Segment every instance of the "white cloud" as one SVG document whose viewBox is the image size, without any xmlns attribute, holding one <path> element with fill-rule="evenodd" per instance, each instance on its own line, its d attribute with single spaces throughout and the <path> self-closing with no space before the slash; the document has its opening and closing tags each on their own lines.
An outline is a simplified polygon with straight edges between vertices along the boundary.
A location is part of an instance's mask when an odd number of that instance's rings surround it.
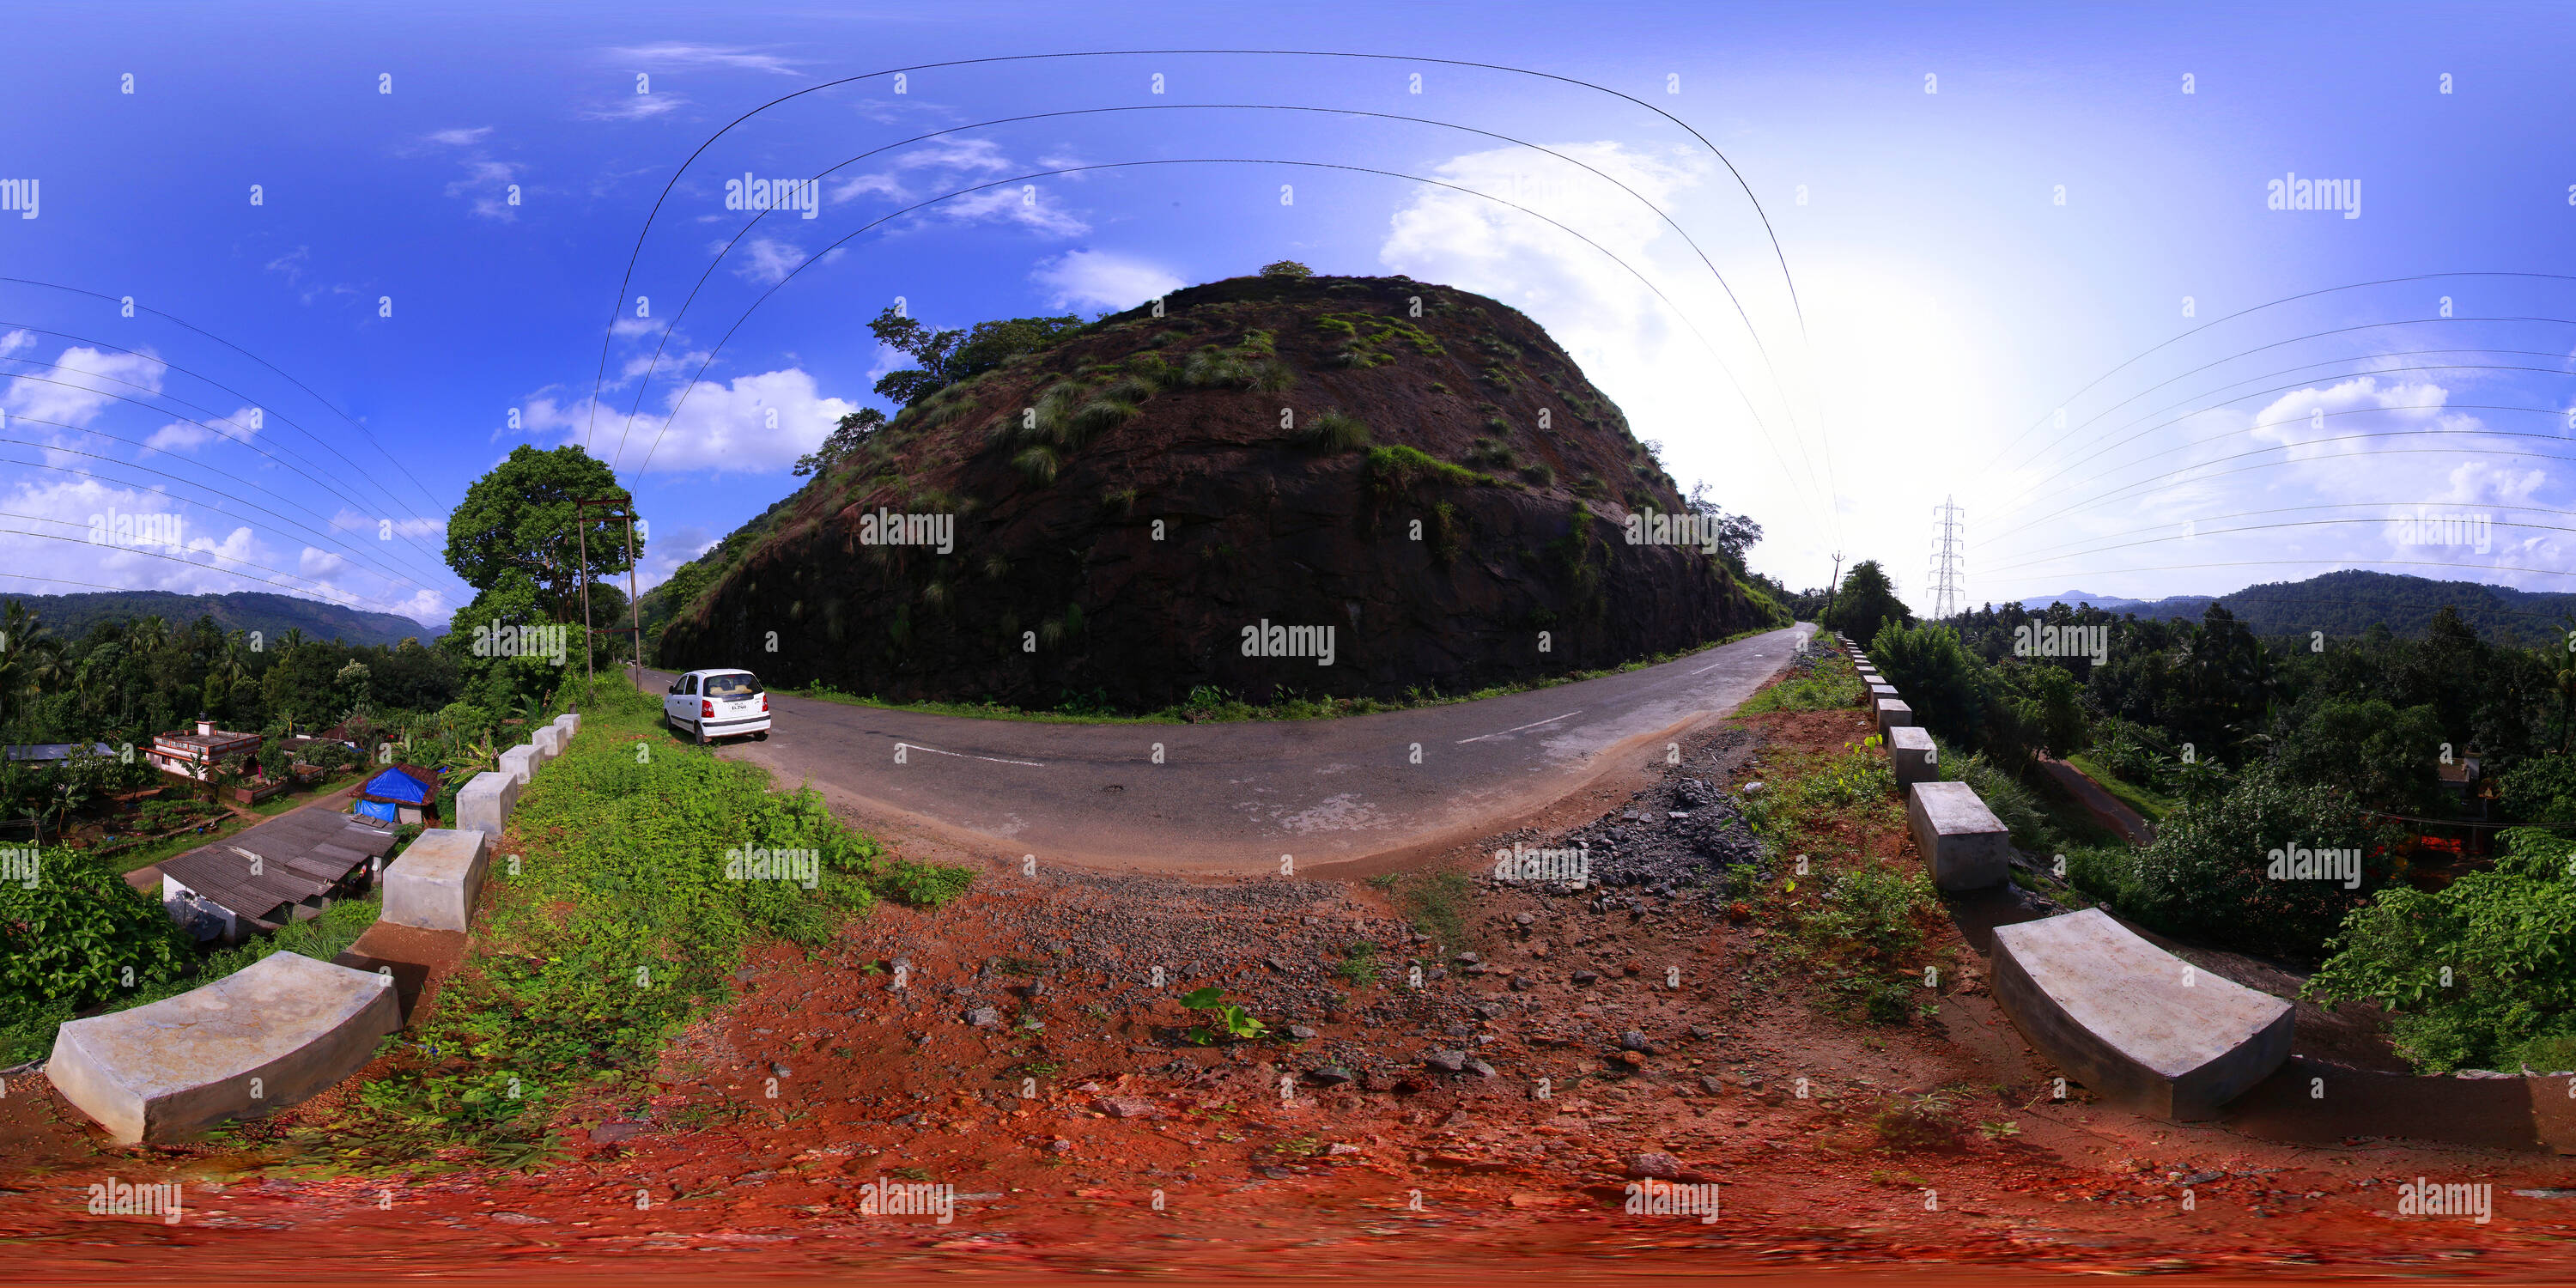
<svg viewBox="0 0 2576 1288">
<path fill-rule="evenodd" d="M 37 342 L 35 334 L 30 330 L 18 329 L 0 335 L 0 358 L 10 357 L 24 350 L 34 347 Z"/>
<path fill-rule="evenodd" d="M 237 410 L 228 418 L 211 419 L 203 422 L 175 421 L 156 430 L 146 441 L 146 447 L 165 451 L 190 450 L 219 439 L 248 443 L 257 431 L 254 427 L 264 419 L 257 408 L 244 407 Z"/>
<path fill-rule="evenodd" d="M 783 469 L 820 444 L 840 419 L 859 408 L 853 401 L 820 396 L 812 376 L 799 368 L 790 368 L 723 381 L 700 381 L 686 391 L 674 387 L 663 401 L 664 413 L 639 413 L 628 428 L 624 409 L 601 405 L 593 450 L 618 455 L 612 430 L 624 428 L 623 468 L 641 468 L 649 455 L 650 469 L 657 473 L 757 473 Z M 527 399 L 522 421 L 531 438 L 558 434 L 563 442 L 580 441 L 590 413 L 588 399 L 562 403 L 541 394 Z"/>
<path fill-rule="evenodd" d="M 1039 263 L 1031 278 L 1049 292 L 1053 308 L 1104 308 L 1122 310 L 1166 294 L 1186 284 L 1180 277 L 1146 260 L 1107 251 L 1079 250 Z"/>
<path fill-rule="evenodd" d="M 734 271 L 746 280 L 759 284 L 772 285 L 782 281 L 809 257 L 804 251 L 793 244 L 766 237 L 753 239 L 741 248 L 743 254 L 736 260 Z"/>
<path fill-rule="evenodd" d="M 447 183 L 444 194 L 451 198 L 468 198 L 471 202 L 470 211 L 477 216 L 503 222 L 515 221 L 518 210 L 509 203 L 509 190 L 521 166 L 514 163 L 478 157 L 464 162 L 465 176 Z"/>
<path fill-rule="evenodd" d="M 74 427 L 87 427 L 116 397 L 135 398 L 159 393 L 165 365 L 148 353 L 105 353 L 82 345 L 67 348 L 58 356 L 54 368 L 40 373 L 13 377 L 0 395 L 0 405 L 13 415 Z"/>
<path fill-rule="evenodd" d="M 494 132 L 493 126 L 470 128 L 456 128 L 434 132 L 426 137 L 429 142 L 440 145 L 462 147 L 477 144 Z"/>
<path fill-rule="evenodd" d="M 780 57 L 737 47 L 678 42 L 662 42 L 656 44 L 610 48 L 604 52 L 610 60 L 656 68 L 679 66 L 707 66 L 728 67 L 795 75 L 797 64 Z"/>
<path fill-rule="evenodd" d="M 650 119 L 675 111 L 690 103 L 684 96 L 664 91 L 614 98 L 605 105 L 582 109 L 575 114 L 582 119 L 608 121 L 629 121 Z"/>
</svg>

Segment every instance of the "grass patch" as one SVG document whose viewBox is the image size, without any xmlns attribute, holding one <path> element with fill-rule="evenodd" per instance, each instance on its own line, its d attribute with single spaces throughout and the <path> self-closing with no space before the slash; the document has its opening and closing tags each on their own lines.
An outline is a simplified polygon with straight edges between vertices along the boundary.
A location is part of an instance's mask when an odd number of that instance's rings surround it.
<svg viewBox="0 0 2576 1288">
<path fill-rule="evenodd" d="M 1474 892 L 1474 882 L 1464 874 L 1455 871 L 1411 872 L 1398 886 L 1396 905 L 1421 933 L 1427 934 L 1438 944 L 1453 950 L 1467 946 L 1466 907 Z"/>
<path fill-rule="evenodd" d="M 2171 798 L 2120 778 L 2088 753 L 2078 752 L 2064 757 L 2065 762 L 2084 774 L 2111 795 L 2151 822 L 2160 822 L 2178 802 Z"/>
<path fill-rule="evenodd" d="M 659 725 L 659 702 L 612 673 L 590 688 L 581 736 L 530 785 L 512 820 L 507 846 L 525 859 L 518 875 L 494 865 L 474 950 L 448 983 L 433 1014 L 415 1016 L 389 1071 L 363 1087 L 359 1101 L 336 1117 L 271 1142 L 315 1168 L 362 1171 L 415 1165 L 431 1153 L 488 1166 L 544 1166 L 555 1119 L 587 1103 L 631 1101 L 640 1093 L 666 1042 L 697 1015 L 734 995 L 731 973 L 751 944 L 777 938 L 811 949 L 829 942 L 842 917 L 868 911 L 880 897 L 934 905 L 956 897 L 972 878 L 966 871 L 902 863 L 836 820 L 812 790 L 772 791 L 764 772 L 680 743 Z M 728 878 L 726 851 L 742 847 L 816 851 L 818 885 Z"/>
<path fill-rule="evenodd" d="M 1736 715 L 1749 715 L 1780 711 L 1843 710 L 1861 705 L 1869 693 L 1854 664 L 1837 649 L 1825 648 L 1805 674 L 1790 676 L 1758 693 L 1737 708 Z"/>
</svg>

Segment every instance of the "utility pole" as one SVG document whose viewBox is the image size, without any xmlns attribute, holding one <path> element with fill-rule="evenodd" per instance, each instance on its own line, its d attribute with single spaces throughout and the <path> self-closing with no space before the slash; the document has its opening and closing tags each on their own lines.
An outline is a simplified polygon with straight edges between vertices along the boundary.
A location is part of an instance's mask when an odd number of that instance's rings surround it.
<svg viewBox="0 0 2576 1288">
<path fill-rule="evenodd" d="M 589 660 L 589 643 L 592 636 L 602 633 L 630 633 L 634 640 L 633 665 L 638 670 L 634 680 L 640 685 L 641 648 L 640 607 L 635 594 L 636 578 L 634 532 L 636 520 L 630 495 L 576 500 L 576 526 L 581 535 L 586 674 L 596 676 Z M 591 626 L 586 545 L 586 511 L 593 508 L 604 509 L 603 522 L 624 522 L 629 581 L 630 626 L 626 628 L 606 628 Z"/>
<path fill-rule="evenodd" d="M 1963 510 L 1955 504 L 1954 498 L 1946 497 L 1944 503 L 1935 507 L 1936 531 L 1931 571 L 1934 620 L 1945 620 L 1964 610 L 1964 549 L 1962 543 L 1964 527 Z"/>
<path fill-rule="evenodd" d="M 1831 617 L 1832 609 L 1839 585 L 1839 568 L 1844 556 L 1839 550 L 1832 555 L 1834 567 L 1833 573 L 1829 581 L 1827 602 L 1820 616 L 1820 626 L 1824 625 Z"/>
</svg>

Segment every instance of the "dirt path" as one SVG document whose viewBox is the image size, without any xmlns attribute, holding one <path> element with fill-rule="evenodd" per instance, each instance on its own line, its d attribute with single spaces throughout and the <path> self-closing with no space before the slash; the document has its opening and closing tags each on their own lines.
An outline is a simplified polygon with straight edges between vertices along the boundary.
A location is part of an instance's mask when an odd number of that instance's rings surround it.
<svg viewBox="0 0 2576 1288">
<path fill-rule="evenodd" d="M 1436 856 L 1435 865 L 1475 872 L 1494 845 L 1586 842 L 1616 886 L 1564 892 L 1470 881 L 1444 910 L 1422 903 L 1419 886 L 1288 878 L 1202 882 L 1057 867 L 994 869 L 965 900 L 933 912 L 884 907 L 814 953 L 772 944 L 744 966 L 741 996 L 684 1033 L 636 1092 L 608 1089 L 563 1111 L 565 1157 L 525 1175 L 442 1169 L 433 1158 L 385 1175 L 338 1176 L 328 1153 L 298 1159 L 310 1172 L 253 1169 L 222 1146 L 103 1150 L 51 1093 L 0 1096 L 0 1135 L 16 1165 L 0 1196 L 0 1229 L 21 1280 L 324 1279 L 470 1271 L 489 1277 L 1012 1276 L 1151 1272 L 1181 1280 L 1277 1277 L 1569 1282 L 1647 1274 L 1787 1275 L 1868 1268 L 1987 1283 L 2080 1273 L 2563 1279 L 2576 1199 L 2520 1196 L 2571 1184 L 2565 1159 L 2362 1140 L 2306 1149 L 2205 1124 L 2171 1125 L 2048 1089 L 2051 1075 L 1987 995 L 1974 951 L 1946 925 L 1934 946 L 1957 965 L 1924 1012 L 1892 1025 L 1834 1018 L 1780 929 L 1662 884 L 1693 834 L 1670 816 L 1720 817 L 1715 800 L 1799 750 L 1838 747 L 1866 732 L 1858 712 L 1770 715 L 1702 731 L 1632 792 L 1560 801 L 1553 821 Z M 1181 991 L 1218 986 L 1274 1032 L 1255 1042 L 1194 1044 Z M 187 1185 L 183 1221 L 89 1216 L 87 1185 L 109 1181 Z M 2398 1217 L 2398 1186 L 2416 1179 L 2491 1185 L 2491 1219 Z M 1720 1189 L 1718 1219 L 1627 1211 L 1636 1172 Z M 1922 1140 L 1888 1135 L 1885 1116 L 1938 1087 L 1959 1098 L 1956 1119 Z M 872 1186 L 944 1185 L 939 1211 L 869 1213 Z M 1901 826 L 1844 838 L 1860 854 L 1916 863 Z M 322 1123 L 365 1075 L 284 1117 Z M 1722 827 L 1690 843 L 1725 849 Z"/>
</svg>

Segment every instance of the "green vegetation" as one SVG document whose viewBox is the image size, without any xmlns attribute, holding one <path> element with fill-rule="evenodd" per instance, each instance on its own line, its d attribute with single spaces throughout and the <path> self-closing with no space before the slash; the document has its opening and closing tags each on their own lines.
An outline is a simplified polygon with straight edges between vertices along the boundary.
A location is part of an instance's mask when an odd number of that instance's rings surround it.
<svg viewBox="0 0 2576 1288">
<path fill-rule="evenodd" d="M 1453 871 L 1417 871 L 1408 873 L 1396 889 L 1395 904 L 1419 932 L 1430 936 L 1435 943 L 1455 950 L 1470 942 L 1465 913 L 1474 892 L 1474 883 L 1466 875 Z"/>
<path fill-rule="evenodd" d="M 1832 609 L 1821 623 L 1827 630 L 1843 633 L 1858 641 L 1872 641 L 1887 624 L 1911 621 L 1913 613 L 1896 595 L 1883 567 L 1876 560 L 1862 560 L 1848 570 L 1834 599 Z"/>
<path fill-rule="evenodd" d="M 667 1041 L 704 1009 L 732 996 L 732 972 L 750 943 L 773 937 L 813 950 L 829 942 L 837 922 L 886 898 L 933 906 L 961 895 L 972 878 L 965 870 L 902 863 L 834 819 L 815 792 L 771 792 L 762 771 L 680 743 L 659 726 L 659 702 L 615 676 L 603 676 L 586 698 L 583 733 L 522 798 L 510 834 L 525 860 L 518 874 L 495 865 L 475 946 L 429 1013 L 415 1017 L 387 1074 L 369 1083 L 342 1119 L 310 1127 L 285 1143 L 338 1167 L 410 1167 L 427 1158 L 543 1159 L 550 1120 L 589 1098 L 627 1099 L 638 1094 Z M 729 877 L 726 851 L 745 847 L 816 852 L 816 884 Z"/>
<path fill-rule="evenodd" d="M 2531 828 L 2504 832 L 2494 868 L 2465 875 L 2439 891 L 2392 886 L 2345 921 L 2334 941 L 2335 954 L 2308 983 L 2306 995 L 2328 1002 L 2369 1000 L 2391 1012 L 2390 1031 L 2397 1048 L 2422 1069 L 2439 1072 L 2473 1067 L 2515 1073 L 2527 1066 L 2542 1073 L 2576 1069 L 2576 904 L 2576 840 Z"/>
<path fill-rule="evenodd" d="M 1336 411 L 1327 411 L 1308 418 L 1302 430 L 1303 441 L 1310 449 L 1322 454 L 1337 454 L 1369 448 L 1372 441 L 1369 426 L 1359 418 Z"/>
<path fill-rule="evenodd" d="M 1312 276 L 1313 270 L 1301 262 L 1283 259 L 1263 266 L 1259 271 L 1262 277 L 1296 279 Z"/>
<path fill-rule="evenodd" d="M 1754 695 L 1737 708 L 1738 716 L 1780 711 L 1804 711 L 1849 709 L 1863 704 L 1868 691 L 1854 664 L 1837 649 L 1826 647 L 1819 651 L 1806 672 L 1792 675 Z"/>
<path fill-rule="evenodd" d="M 1185 1007 L 1208 1012 L 1208 1024 L 1191 1027 L 1186 1036 L 1192 1043 L 1204 1046 L 1223 1038 L 1235 1040 L 1256 1040 L 1268 1034 L 1268 1026 L 1248 1013 L 1241 1005 L 1223 1002 L 1224 991 L 1212 986 L 1198 989 L 1183 995 L 1179 999 Z"/>
<path fill-rule="evenodd" d="M 2113 772 L 2105 761 L 2088 752 L 2077 752 L 2065 757 L 2066 762 L 2151 823 L 2161 821 L 2176 803 L 2172 798 L 2151 790 Z"/>
</svg>

